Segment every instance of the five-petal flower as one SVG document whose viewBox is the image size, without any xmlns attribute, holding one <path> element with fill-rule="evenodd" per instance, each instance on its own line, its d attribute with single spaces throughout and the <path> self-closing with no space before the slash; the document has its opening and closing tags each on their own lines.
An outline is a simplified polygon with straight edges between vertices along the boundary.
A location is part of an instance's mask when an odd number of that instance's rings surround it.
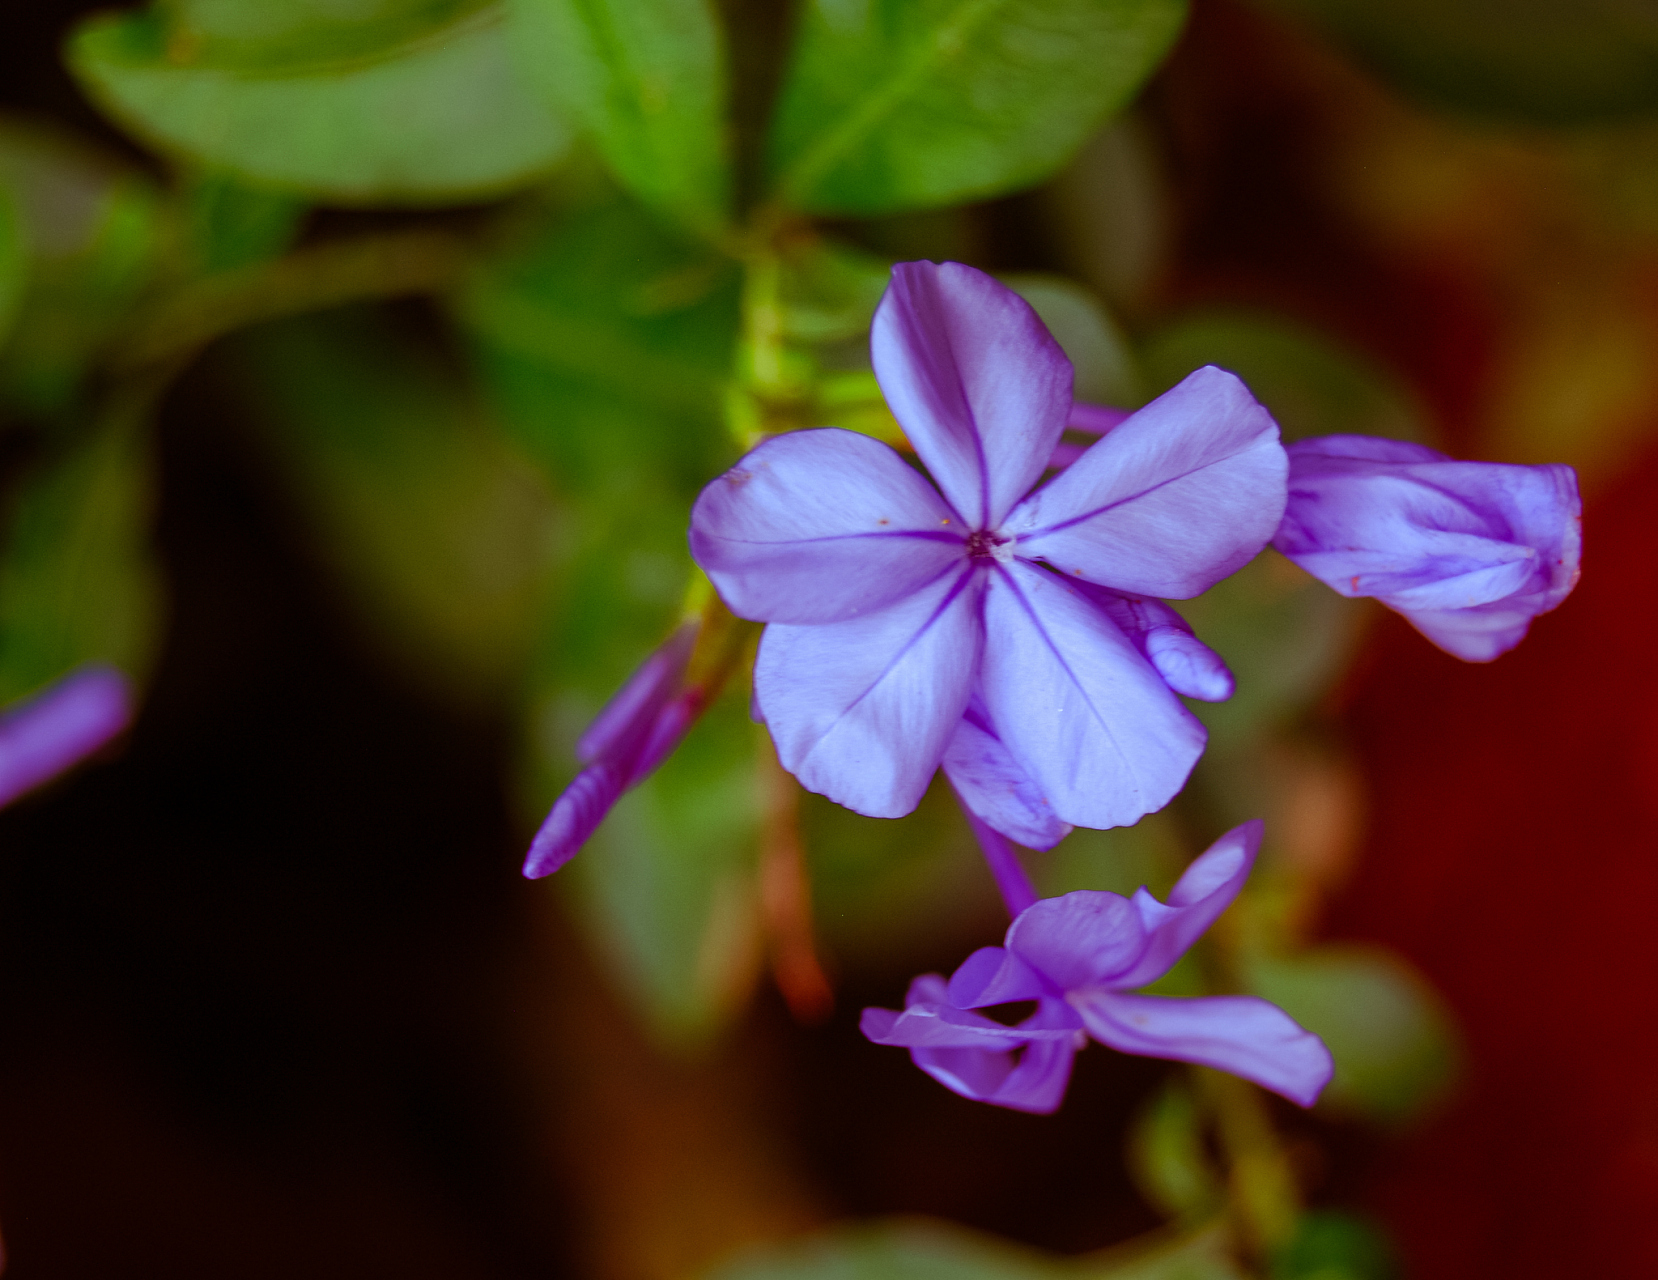
<svg viewBox="0 0 1658 1280">
<path fill-rule="evenodd" d="M 1233 1073 L 1310 1107 L 1333 1074 L 1333 1062 L 1323 1042 L 1264 999 L 1241 995 L 1171 998 L 1132 993 L 1164 975 L 1236 896 L 1250 872 L 1263 828 L 1256 820 L 1233 829 L 1190 865 L 1163 904 L 1142 887 L 1131 899 L 1106 891 L 1081 891 L 1038 901 L 1016 915 L 1002 947 L 984 948 L 970 956 L 948 981 L 928 974 L 911 983 L 904 1010 L 865 1009 L 861 1029 L 875 1043 L 909 1048 L 916 1065 L 962 1096 L 1025 1111 L 1051 1113 L 1062 1101 L 1074 1053 L 1089 1036 L 1121 1052 L 1202 1064 Z M 1036 1012 L 1011 1027 L 973 1011 L 981 1008 L 1035 1000 Z"/>
<path fill-rule="evenodd" d="M 1191 597 L 1240 567 L 1263 547 L 1281 518 L 1287 465 L 1274 422 L 1233 375 L 1207 367 L 1116 425 L 1051 482 L 1030 492 L 1050 464 L 1072 408 L 1070 365 L 1031 308 L 1003 285 L 963 264 L 899 263 L 871 330 L 874 369 L 891 408 L 938 488 L 879 441 L 834 428 L 794 432 L 766 441 L 704 490 L 692 514 L 691 551 L 736 614 L 768 623 L 755 664 L 756 701 L 784 764 L 804 785 L 864 814 L 891 818 L 911 811 L 941 762 L 971 809 L 1020 842 L 1048 848 L 1073 824 L 1105 828 L 1129 823 L 1167 803 L 1183 783 L 1205 744 L 1202 728 L 1170 690 L 1169 671 L 1206 697 L 1230 679 L 1171 617 L 1147 615 L 1145 597 Z"/>
</svg>

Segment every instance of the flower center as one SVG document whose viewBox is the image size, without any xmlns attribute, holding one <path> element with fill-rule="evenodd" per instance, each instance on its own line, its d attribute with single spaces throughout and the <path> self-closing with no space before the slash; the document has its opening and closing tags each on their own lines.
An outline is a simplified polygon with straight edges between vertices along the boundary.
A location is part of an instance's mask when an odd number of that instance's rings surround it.
<svg viewBox="0 0 1658 1280">
<path fill-rule="evenodd" d="M 968 557 L 975 559 L 992 559 L 1003 564 L 1012 561 L 1015 538 L 989 530 L 978 530 L 969 535 L 966 545 Z"/>
</svg>

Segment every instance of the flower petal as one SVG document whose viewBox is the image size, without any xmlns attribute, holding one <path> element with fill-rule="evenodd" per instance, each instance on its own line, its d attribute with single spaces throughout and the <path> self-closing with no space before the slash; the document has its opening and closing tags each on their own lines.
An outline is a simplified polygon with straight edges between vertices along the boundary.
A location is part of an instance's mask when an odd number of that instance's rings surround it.
<svg viewBox="0 0 1658 1280">
<path fill-rule="evenodd" d="M 953 1008 L 947 1004 L 926 1002 L 910 1005 L 901 1012 L 878 1008 L 865 1008 L 860 1019 L 860 1031 L 874 1043 L 909 1048 L 969 1048 L 999 1051 L 1016 1048 L 1040 1040 L 1066 1041 L 1074 1037 L 1074 1028 L 1056 1027 L 1033 1029 L 1005 1025 L 979 1014 Z"/>
<path fill-rule="evenodd" d="M 1015 850 L 1007 838 L 986 824 L 969 809 L 963 807 L 963 813 L 986 861 L 1010 915 L 1015 916 L 1038 900 L 1038 895 Z"/>
<path fill-rule="evenodd" d="M 1234 900 L 1250 873 L 1260 845 L 1264 824 L 1259 820 L 1251 820 L 1226 833 L 1189 865 L 1171 892 L 1167 905 L 1158 901 L 1142 886 L 1132 899 L 1147 934 L 1147 946 L 1133 966 L 1099 984 L 1119 989 L 1133 989 L 1155 981 L 1168 971 Z"/>
<path fill-rule="evenodd" d="M 1093 1038 L 1124 1053 L 1202 1064 L 1243 1077 L 1304 1107 L 1312 1106 L 1333 1073 L 1333 1059 L 1323 1042 L 1270 1002 L 1251 996 L 1168 998 L 1100 991 L 1072 1001 Z"/>
<path fill-rule="evenodd" d="M 1114 976 L 1134 966 L 1149 942 L 1140 914 L 1129 900 L 1113 892 L 1083 890 L 1039 901 L 1016 918 L 1006 936 L 1007 951 L 1063 993 L 1108 984 Z M 953 1003 L 958 993 L 954 978 L 949 991 Z"/>
<path fill-rule="evenodd" d="M 63 678 L 27 700 L 6 709 L 0 720 L 0 805 L 7 804 L 20 795 L 48 781 L 90 755 L 126 729 L 131 720 L 131 688 L 124 675 L 110 666 L 87 666 Z"/>
<path fill-rule="evenodd" d="M 1074 1012 L 1060 1000 L 1043 999 L 1035 1014 L 1018 1025 L 1018 1031 L 1065 1028 L 1068 1038 L 1035 1039 L 1026 1044 L 1015 1060 L 1012 1052 L 991 1053 L 970 1049 L 911 1049 L 911 1056 L 916 1065 L 957 1093 L 979 1101 L 1036 1114 L 1052 1114 L 1062 1103 L 1077 1048 L 1084 1042 L 1076 1028 L 1078 1020 Z"/>
<path fill-rule="evenodd" d="M 998 737 L 1040 787 L 1059 818 L 1074 825 L 1101 828 L 1130 824 L 1167 803 L 1184 783 L 1206 742 L 1204 730 L 1122 632 L 1062 578 L 1017 560 L 992 574 L 984 597 L 986 640 L 980 687 Z"/>
<path fill-rule="evenodd" d="M 1045 984 L 1043 977 L 1017 956 L 1002 947 L 986 947 L 974 952 L 952 975 L 944 992 L 945 1001 L 956 1008 L 970 1009 L 1031 1000 L 1062 992 L 1064 988 Z"/>
<path fill-rule="evenodd" d="M 964 567 L 875 614 L 821 626 L 770 625 L 762 637 L 755 669 L 756 697 L 783 764 L 807 788 L 867 816 L 896 817 L 912 811 L 925 790 L 965 709 L 982 648 L 982 572 Z"/>
<path fill-rule="evenodd" d="M 1018 538 L 1019 555 L 1046 560 L 1061 572 L 1134 594 L 1180 599 L 1196 595 L 1251 560 L 1274 534 L 1283 512 L 1287 464 L 1274 421 L 1235 376 L 1210 366 L 1197 371 L 1105 435 L 1076 462 L 1018 506 L 1003 527 Z"/>
<path fill-rule="evenodd" d="M 734 613 L 754 620 L 802 624 L 835 622 L 880 610 L 921 587 L 963 557 L 967 529 L 934 489 L 887 445 L 853 432 L 830 428 L 794 432 L 766 441 L 702 491 L 692 512 L 690 551 Z"/>
<path fill-rule="evenodd" d="M 987 275 L 961 263 L 899 262 L 874 318 L 870 341 L 874 371 L 894 415 L 949 501 L 973 529 L 994 528 L 1039 477 L 1063 431 L 1072 400 L 1072 366 L 1037 315 L 1022 298 Z"/>
<path fill-rule="evenodd" d="M 1136 646 L 1177 694 L 1215 703 L 1230 698 L 1235 689 L 1234 677 L 1222 659 L 1194 636 L 1188 623 L 1174 610 L 1158 600 L 1127 596 L 1076 578 L 1070 584 L 1103 611 Z"/>
<path fill-rule="evenodd" d="M 533 839 L 522 869 L 525 878 L 537 879 L 556 872 L 574 856 L 591 836 L 629 785 L 629 761 L 604 758 L 584 769 L 559 796 Z"/>
<path fill-rule="evenodd" d="M 1031 849 L 1049 850 L 1073 829 L 1058 818 L 1035 782 L 1015 760 L 991 728 L 981 702 L 973 700 L 944 753 L 942 764 L 965 810 L 995 831 Z"/>
<path fill-rule="evenodd" d="M 576 757 L 585 764 L 625 743 L 637 742 L 656 719 L 682 678 L 697 637 L 697 623 L 687 621 L 647 658 L 593 720 L 576 743 Z"/>
</svg>

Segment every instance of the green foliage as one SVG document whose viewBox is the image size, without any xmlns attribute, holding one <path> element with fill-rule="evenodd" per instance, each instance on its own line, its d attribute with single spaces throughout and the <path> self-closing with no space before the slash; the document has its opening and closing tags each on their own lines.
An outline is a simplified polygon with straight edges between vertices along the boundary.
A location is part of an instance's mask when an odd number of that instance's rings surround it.
<svg viewBox="0 0 1658 1280">
<path fill-rule="evenodd" d="M 16 412 L 46 418 L 62 415 L 80 393 L 82 375 L 155 274 L 162 222 L 156 195 L 148 185 L 99 154 L 46 131 L 0 121 L 0 185 L 19 216 L 21 237 L 29 257 L 10 341 L 0 348 L 0 404 Z"/>
<path fill-rule="evenodd" d="M 532 83 L 586 129 L 619 180 L 643 201 L 700 230 L 712 231 L 722 227 L 729 213 L 731 188 L 726 121 L 725 59 L 719 30 L 710 0 L 510 0 L 512 39 L 522 68 Z"/>
<path fill-rule="evenodd" d="M 195 175 L 189 184 L 185 208 L 186 236 L 195 268 L 205 274 L 247 266 L 277 256 L 288 247 L 298 232 L 306 205 L 281 192 L 249 187 L 222 173 L 206 172 Z"/>
<path fill-rule="evenodd" d="M 548 172 L 567 150 L 567 128 L 522 86 L 510 62 L 501 5 L 382 4 L 365 23 L 320 21 L 331 10 L 317 3 L 293 7 L 201 1 L 168 9 L 96 16 L 78 28 L 67 51 L 70 65 L 85 87 L 113 118 L 167 155 L 262 184 L 337 203 L 422 203 L 483 197 L 532 181 Z"/>
<path fill-rule="evenodd" d="M 154 474 L 147 436 L 128 415 L 120 416 L 60 455 L 47 458 L 29 472 L 13 500 L 0 557 L 0 704 L 10 703 L 86 662 L 112 663 L 142 682 L 156 651 L 162 617 L 162 588 L 148 539 Z"/>
<path fill-rule="evenodd" d="M 4 346 L 20 307 L 27 275 L 28 259 L 24 228 L 16 200 L 0 186 L 0 347 Z"/>
<path fill-rule="evenodd" d="M 740 1008 L 755 978 L 761 953 L 754 869 L 762 805 L 755 759 L 764 731 L 749 721 L 747 689 L 733 689 L 703 717 L 678 751 L 652 777 L 621 800 L 584 851 L 558 879 L 572 882 L 585 924 L 659 1038 L 673 1047 L 696 1048 Z"/>
<path fill-rule="evenodd" d="M 1127 1246 L 1077 1258 L 1064 1258 L 1016 1246 L 948 1223 L 923 1219 L 895 1219 L 842 1227 L 802 1242 L 755 1251 L 716 1269 L 707 1280 L 1242 1280 L 1242 1274 L 1228 1258 L 1224 1236 L 1214 1229 L 1160 1239 L 1147 1246 Z"/>
<path fill-rule="evenodd" d="M 1160 393 L 1203 364 L 1216 364 L 1237 374 L 1277 419 L 1286 442 L 1322 434 L 1355 433 L 1427 442 L 1428 430 L 1421 410 L 1401 384 L 1353 350 L 1305 326 L 1268 313 L 1240 311 L 1207 311 L 1185 316 L 1153 335 L 1146 343 L 1142 355 L 1152 388 Z"/>
<path fill-rule="evenodd" d="M 1393 1250 L 1385 1235 L 1366 1219 L 1348 1213 L 1325 1210 L 1302 1215 L 1295 1237 L 1273 1254 L 1267 1280 L 1395 1280 L 1400 1271 Z"/>
<path fill-rule="evenodd" d="M 469 700 L 505 698 L 521 691 L 532 650 L 549 554 L 550 503 L 533 469 L 507 445 L 442 353 L 400 331 L 383 313 L 364 308 L 275 322 L 230 339 L 226 354 L 314 532 L 316 548 L 349 588 L 348 596 L 387 654 L 430 686 Z"/>
<path fill-rule="evenodd" d="M 1335 1059 L 1336 1073 L 1320 1105 L 1385 1122 L 1405 1122 L 1442 1098 L 1455 1074 L 1459 1054 L 1453 1026 L 1436 993 L 1404 961 L 1380 949 L 1335 944 L 1286 956 L 1258 955 L 1247 958 L 1243 973 L 1249 989 L 1285 1009 L 1295 1020 L 1324 1039 Z"/>
<path fill-rule="evenodd" d="M 768 162 L 778 200 L 809 212 L 872 215 L 983 198 L 1036 183 L 1056 171 L 1108 114 L 1124 105 L 1161 58 L 1178 32 L 1185 10 L 1179 0 L 809 0 L 800 17 L 796 46 L 769 141 Z"/>
<path fill-rule="evenodd" d="M 1142 1108 L 1129 1135 L 1128 1164 L 1142 1197 L 1168 1219 L 1196 1221 L 1215 1211 L 1224 1199 L 1224 1192 L 1204 1143 L 1203 1117 L 1184 1074 L 1177 1074 Z"/>
<path fill-rule="evenodd" d="M 1577 125 L 1658 112 L 1658 14 L 1648 5 L 1619 0 L 1267 0 L 1272 6 L 1311 20 L 1384 76 L 1430 103 L 1483 116 L 1549 125 Z"/>
</svg>

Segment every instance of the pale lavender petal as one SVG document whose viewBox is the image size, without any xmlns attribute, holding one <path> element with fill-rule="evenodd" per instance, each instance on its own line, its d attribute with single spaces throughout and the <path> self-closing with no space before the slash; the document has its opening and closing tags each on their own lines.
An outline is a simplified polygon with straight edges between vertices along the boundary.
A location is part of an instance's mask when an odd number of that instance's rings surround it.
<svg viewBox="0 0 1658 1280">
<path fill-rule="evenodd" d="M 1235 376 L 1211 366 L 1199 370 L 1109 432 L 1078 461 L 1019 504 L 1002 528 L 1017 537 L 1017 555 L 1045 560 L 1061 572 L 1134 594 L 1180 599 L 1196 595 L 1251 560 L 1271 539 L 1283 513 L 1287 464 L 1274 421 Z"/>
<path fill-rule="evenodd" d="M 1372 596 L 1403 614 L 1435 644 L 1468 661 L 1488 661 L 1517 644 L 1534 616 L 1557 606 L 1576 584 L 1581 553 L 1580 504 L 1574 472 L 1565 466 L 1520 466 L 1452 461 L 1425 447 L 1350 435 L 1300 441 L 1291 447 L 1290 502 L 1273 544 L 1285 555 L 1345 596 Z"/>
<path fill-rule="evenodd" d="M 793 432 L 766 441 L 702 491 L 692 512 L 690 551 L 734 613 L 753 620 L 799 624 L 835 622 L 875 612 L 919 589 L 965 555 L 964 540 L 969 531 L 928 482 L 886 445 L 859 433 L 830 428 Z"/>
<path fill-rule="evenodd" d="M 654 651 L 596 716 L 576 744 L 576 757 L 585 764 L 623 743 L 637 742 L 645 728 L 653 723 L 681 680 L 696 640 L 698 628 L 696 622 L 688 622 L 676 630 L 669 639 Z"/>
<path fill-rule="evenodd" d="M 1006 936 L 1006 950 L 1062 992 L 1114 983 L 1115 976 L 1131 969 L 1143 954 L 1150 940 L 1140 914 L 1129 900 L 1113 892 L 1083 890 L 1037 902 L 1014 921 Z M 952 979 L 951 998 L 957 994 Z"/>
<path fill-rule="evenodd" d="M 874 370 L 889 405 L 913 447 L 951 503 L 974 529 L 995 527 L 1040 476 L 1064 428 L 1072 401 L 1072 366 L 1035 313 L 1021 297 L 983 273 L 959 263 L 921 262 L 898 263 L 874 319 L 870 340 Z"/>
<path fill-rule="evenodd" d="M 1066 424 L 1066 431 L 1099 437 L 1132 416 L 1132 411 L 1079 402 L 1074 402 Z M 1062 440 L 1054 448 L 1047 465 L 1048 469 L 1061 469 L 1077 461 L 1092 443 L 1072 443 Z"/>
<path fill-rule="evenodd" d="M 947 1004 L 930 1002 L 911 1005 L 901 1012 L 877 1008 L 865 1008 L 860 1019 L 860 1031 L 874 1043 L 907 1048 L 967 1048 L 999 1051 L 1016 1048 L 1040 1040 L 1065 1041 L 1074 1038 L 1074 1029 L 1059 1027 L 1033 1029 L 1005 1025 L 977 1013 L 957 1009 Z"/>
<path fill-rule="evenodd" d="M 984 637 L 979 608 L 983 571 L 964 567 L 878 613 L 844 622 L 815 626 L 770 625 L 762 637 L 755 668 L 756 696 L 784 766 L 807 788 L 867 816 L 898 817 L 914 809 L 936 769 L 966 706 Z"/>
<path fill-rule="evenodd" d="M 1131 967 L 1098 984 L 1118 989 L 1134 989 L 1161 978 L 1237 897 L 1251 870 L 1261 842 L 1264 824 L 1254 819 L 1226 833 L 1189 865 L 1171 892 L 1167 905 L 1158 901 L 1142 886 L 1132 899 L 1147 934 L 1147 946 Z"/>
<path fill-rule="evenodd" d="M 108 666 L 89 666 L 74 672 L 0 714 L 0 805 L 7 804 L 22 794 L 54 778 L 104 746 L 128 727 L 132 714 L 130 684 L 120 672 Z"/>
<path fill-rule="evenodd" d="M 540 878 L 557 871 L 575 855 L 607 815 L 629 784 L 629 767 L 626 761 L 618 762 L 607 758 L 590 765 L 579 774 L 558 798 L 533 839 L 522 870 L 526 878 Z"/>
<path fill-rule="evenodd" d="M 1060 1000 L 1042 1000 L 1035 1014 L 1017 1025 L 1020 1030 L 1063 1028 L 1069 1032 L 1069 1038 L 1031 1040 L 1017 1055 L 996 1053 L 995 1058 L 1009 1060 L 1004 1074 L 1002 1061 L 991 1063 L 969 1061 L 971 1057 L 990 1058 L 984 1051 L 953 1049 L 911 1049 L 912 1061 L 955 1092 L 976 1100 L 1034 1114 L 1048 1114 L 1058 1109 L 1063 1100 L 1076 1050 L 1085 1043 L 1075 1013 Z"/>
<path fill-rule="evenodd" d="M 1054 847 L 1073 828 L 1059 819 L 1035 782 L 1014 759 L 990 727 L 987 714 L 975 698 L 970 704 L 943 756 L 942 764 L 965 811 L 989 828 L 1029 848 L 1044 850 Z"/>
<path fill-rule="evenodd" d="M 1205 701 L 1224 701 L 1234 693 L 1235 680 L 1223 660 L 1194 636 L 1188 623 L 1176 611 L 1158 600 L 1123 595 L 1076 578 L 1071 584 L 1098 607 L 1132 640 L 1175 693 Z"/>
<path fill-rule="evenodd" d="M 970 1009 L 1031 1000 L 1062 993 L 1064 988 L 1048 981 L 1016 955 L 1001 947 L 986 947 L 974 952 L 954 973 L 944 991 L 945 1002 L 957 1008 Z"/>
<path fill-rule="evenodd" d="M 1305 1107 L 1312 1106 L 1333 1073 L 1333 1061 L 1324 1043 L 1276 1006 L 1253 996 L 1166 998 L 1101 991 L 1072 1000 L 1093 1038 L 1121 1052 L 1206 1065 L 1240 1076 Z"/>
<path fill-rule="evenodd" d="M 962 811 L 991 871 L 1004 902 L 1013 917 L 1037 901 L 1037 894 L 1016 853 L 1008 839 L 999 832 L 990 827 L 964 806 Z"/>
<path fill-rule="evenodd" d="M 997 735 L 1042 790 L 1060 819 L 1073 825 L 1103 828 L 1130 824 L 1167 803 L 1180 788 L 1204 748 L 1205 732 L 1137 649 L 1108 618 L 1062 578 L 1016 560 L 992 574 L 984 597 L 986 639 L 980 686 Z"/>
</svg>

